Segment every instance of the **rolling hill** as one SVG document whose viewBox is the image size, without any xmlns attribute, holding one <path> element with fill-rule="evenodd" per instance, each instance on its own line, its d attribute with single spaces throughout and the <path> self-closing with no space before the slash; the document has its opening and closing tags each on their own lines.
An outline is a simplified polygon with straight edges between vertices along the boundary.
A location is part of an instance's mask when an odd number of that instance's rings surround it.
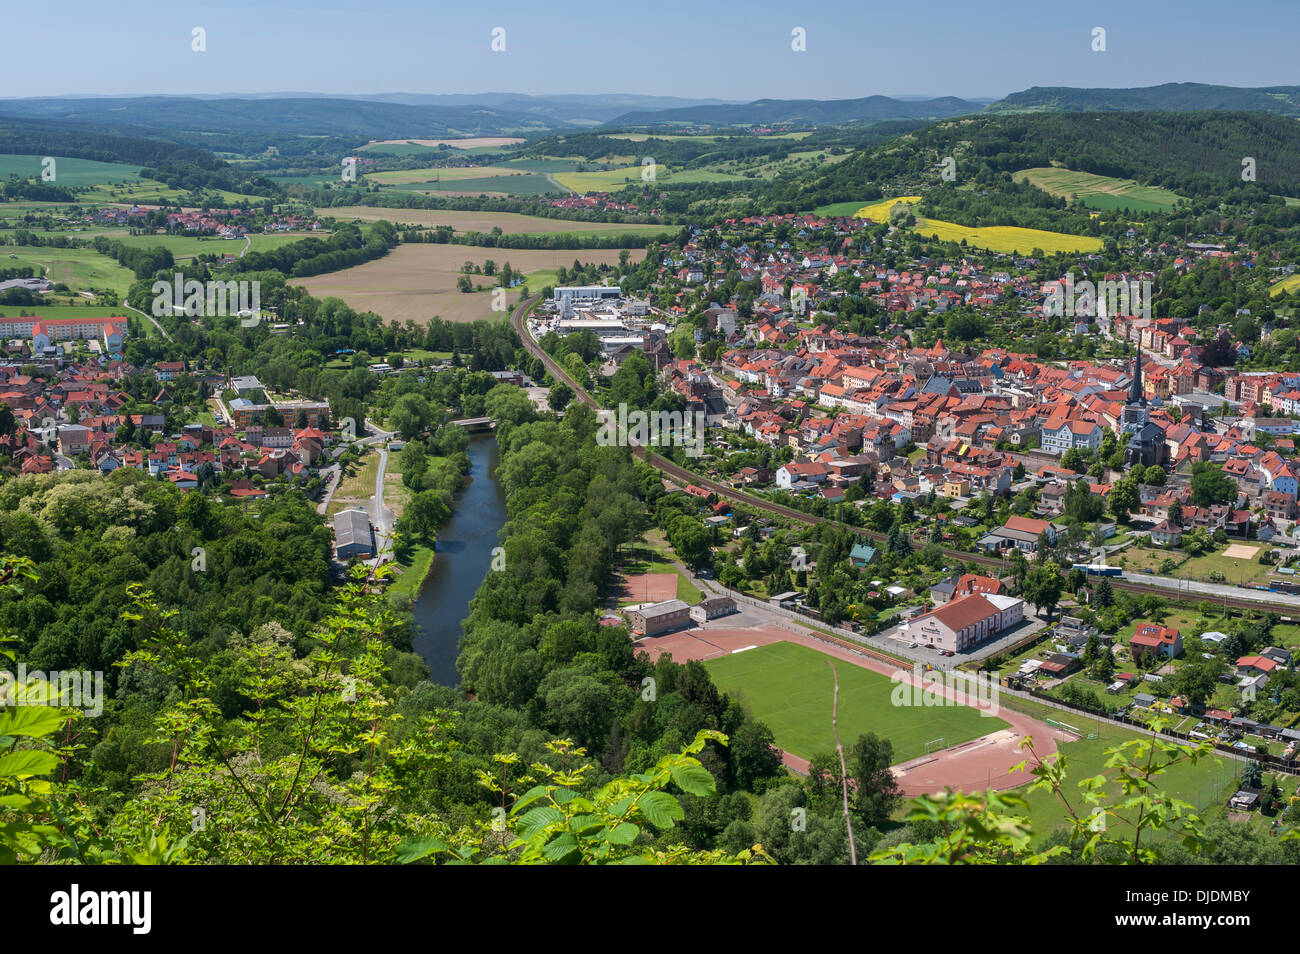
<svg viewBox="0 0 1300 954">
<path fill-rule="evenodd" d="M 739 125 L 764 125 L 780 123 L 837 124 L 856 122 L 872 122 L 889 119 L 936 119 L 979 112 L 984 107 L 979 103 L 952 97 L 918 100 L 904 100 L 878 96 L 839 100 L 784 100 L 764 99 L 744 104 L 701 106 L 629 112 L 611 121 L 610 125 L 637 126 L 676 124 Z"/>
<path fill-rule="evenodd" d="M 1300 86 L 1242 88 L 1194 83 L 1170 83 L 1156 86 L 1124 89 L 1053 87 L 1034 87 L 1012 94 L 988 107 L 990 112 L 1046 111 L 1253 111 L 1300 117 Z"/>
</svg>

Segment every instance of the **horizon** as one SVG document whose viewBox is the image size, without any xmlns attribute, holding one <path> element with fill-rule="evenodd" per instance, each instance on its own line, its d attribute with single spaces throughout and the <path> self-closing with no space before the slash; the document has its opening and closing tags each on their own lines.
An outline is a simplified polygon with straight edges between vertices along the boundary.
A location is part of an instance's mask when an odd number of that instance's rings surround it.
<svg viewBox="0 0 1300 954">
<path fill-rule="evenodd" d="M 167 5 L 141 0 L 110 9 L 82 0 L 72 0 L 57 18 L 38 18 L 24 25 L 26 42 L 7 53 L 8 81 L 0 99 L 210 94 L 211 88 L 229 89 L 228 96 L 265 96 L 267 89 L 309 89 L 326 96 L 368 96 L 359 89 L 417 90 L 414 95 L 481 95 L 484 71 L 492 71 L 493 85 L 541 97 L 585 94 L 542 90 L 588 88 L 602 75 L 634 71 L 653 90 L 612 93 L 747 102 L 759 99 L 855 99 L 873 95 L 978 98 L 1040 86 L 1135 88 L 1180 81 L 1253 88 L 1294 84 L 1288 37 L 1300 26 L 1300 9 L 1277 0 L 1268 0 L 1251 10 L 1272 19 L 1270 31 L 1254 29 L 1259 17 L 1219 23 L 1211 36 L 1199 24 L 1220 11 L 1207 0 L 1134 6 L 1109 0 L 1078 13 L 1012 0 L 996 19 L 974 20 L 964 4 L 942 0 L 926 14 L 927 35 L 917 37 L 917 19 L 909 10 L 789 10 L 769 0 L 717 11 L 712 28 L 683 28 L 699 10 L 679 0 L 662 0 L 651 19 L 638 10 L 606 10 L 597 23 L 576 4 L 565 2 L 541 12 L 515 0 L 482 8 L 439 10 L 401 0 L 359 14 L 335 0 L 309 6 L 297 0 L 271 10 L 240 0 L 213 11 L 195 2 Z M 1106 30 L 1106 52 L 1093 52 L 1091 32 L 1098 25 Z M 191 50 L 193 29 L 204 29 L 205 50 Z M 793 29 L 805 30 L 805 50 L 792 51 Z M 493 52 L 492 30 L 504 28 L 504 50 Z M 47 50 L 60 49 L 59 67 L 50 69 Z M 63 26 L 76 21 L 84 27 L 70 36 Z M 112 67 L 105 76 L 105 50 L 113 50 Z M 615 81 L 625 89 L 634 81 L 622 75 Z M 382 48 L 384 55 L 375 63 L 367 55 Z M 962 92 L 977 81 L 983 92 Z"/>
</svg>

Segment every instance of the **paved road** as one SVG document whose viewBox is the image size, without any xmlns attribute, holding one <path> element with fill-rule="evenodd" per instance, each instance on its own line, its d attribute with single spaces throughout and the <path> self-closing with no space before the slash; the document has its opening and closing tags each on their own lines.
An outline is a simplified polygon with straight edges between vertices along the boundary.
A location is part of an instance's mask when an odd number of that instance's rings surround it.
<svg viewBox="0 0 1300 954">
<path fill-rule="evenodd" d="M 320 474 L 325 482 L 325 489 L 322 499 L 317 508 L 319 514 L 325 515 L 340 482 L 341 467 L 337 462 L 323 469 Z"/>
<path fill-rule="evenodd" d="M 124 302 L 123 307 L 137 314 L 151 322 L 163 336 L 166 340 L 171 341 L 170 335 L 157 321 L 154 317 Z"/>
<path fill-rule="evenodd" d="M 380 562 L 392 558 L 391 548 L 393 529 L 393 514 L 384 505 L 384 480 L 388 459 L 387 443 L 395 436 L 395 432 L 383 431 L 366 418 L 363 425 L 370 433 L 370 437 L 359 439 L 358 443 L 377 447 L 380 457 L 376 478 L 375 493 L 371 498 L 367 509 L 375 528 L 377 550 Z"/>
</svg>

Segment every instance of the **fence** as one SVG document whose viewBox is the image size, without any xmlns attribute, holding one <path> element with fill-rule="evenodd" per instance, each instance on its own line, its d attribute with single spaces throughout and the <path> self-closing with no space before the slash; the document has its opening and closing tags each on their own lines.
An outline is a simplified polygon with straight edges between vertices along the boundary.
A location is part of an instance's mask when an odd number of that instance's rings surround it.
<svg viewBox="0 0 1300 954">
<path fill-rule="evenodd" d="M 1131 726 L 1152 734 L 1154 730 L 1147 724 L 1122 714 L 1094 710 L 1050 695 L 1037 689 L 1031 689 L 1024 693 L 1053 706 L 1079 712 L 1094 718 Z M 1292 775 L 1300 775 L 1300 763 L 1284 760 L 1280 757 L 1269 754 L 1247 753 L 1223 742 L 1213 742 L 1215 750 L 1241 761 L 1257 761 L 1280 772 Z M 1159 734 L 1176 739 L 1198 743 L 1203 740 L 1193 739 L 1190 734 L 1164 728 Z"/>
</svg>

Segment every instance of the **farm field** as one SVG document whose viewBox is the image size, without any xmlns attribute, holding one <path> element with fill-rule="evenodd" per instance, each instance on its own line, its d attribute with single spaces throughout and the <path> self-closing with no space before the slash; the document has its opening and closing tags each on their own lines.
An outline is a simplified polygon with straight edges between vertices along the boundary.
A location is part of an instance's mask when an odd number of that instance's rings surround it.
<svg viewBox="0 0 1300 954">
<path fill-rule="evenodd" d="M 133 183 L 145 181 L 138 175 L 140 166 L 67 157 L 55 156 L 55 178 L 51 185 L 72 188 L 86 187 L 112 183 Z M 0 179 L 15 175 L 21 178 L 39 178 L 42 173 L 42 156 L 32 155 L 0 154 Z"/>
<path fill-rule="evenodd" d="M 550 194 L 563 194 L 563 190 L 552 184 L 545 175 L 523 172 L 509 172 L 504 175 L 454 180 L 443 179 L 437 182 L 431 180 L 394 185 L 387 188 L 399 191 L 451 196 L 455 195 L 530 196 Z"/>
<path fill-rule="evenodd" d="M 387 220 L 396 223 L 409 223 L 429 227 L 449 225 L 457 232 L 475 231 L 490 232 L 495 226 L 510 234 L 599 233 L 612 235 L 629 232 L 643 235 L 662 234 L 680 230 L 675 226 L 655 226 L 619 223 L 579 221 L 528 215 L 519 213 L 417 209 L 398 209 L 362 206 L 344 206 L 331 208 L 320 207 L 317 214 L 342 220 L 357 219 L 365 221 Z"/>
<path fill-rule="evenodd" d="M 125 232 L 106 231 L 98 233 L 132 247 L 165 247 L 178 259 L 191 259 L 197 255 L 203 254 L 239 256 L 246 244 L 244 239 L 225 239 L 221 238 L 179 235 L 130 235 Z M 256 233 L 249 236 L 251 243 L 250 251 L 266 251 L 310 237 L 319 237 L 320 233 Z"/>
<path fill-rule="evenodd" d="M 583 163 L 573 159 L 538 157 L 529 158 L 510 159 L 496 164 L 495 168 L 543 173 L 567 172 L 574 171 Z"/>
<path fill-rule="evenodd" d="M 469 150 L 488 148 L 498 148 L 524 143 L 524 139 L 516 137 L 474 137 L 472 138 L 442 139 L 401 139 L 374 141 L 361 148 L 374 150 L 375 147 L 388 146 L 413 145 L 428 148 L 435 148 L 444 144 L 456 149 Z"/>
<path fill-rule="evenodd" d="M 918 218 L 915 230 L 919 235 L 940 241 L 965 242 L 970 245 L 996 252 L 1028 254 L 1035 249 L 1041 249 L 1044 253 L 1067 252 L 1099 252 L 1103 244 L 1099 238 L 1010 226 L 996 226 L 973 228 L 939 220 Z"/>
<path fill-rule="evenodd" d="M 0 249 L 0 263 L 16 261 L 35 266 L 52 282 L 67 284 L 74 292 L 96 288 L 111 289 L 124 296 L 135 278 L 134 273 L 111 259 L 91 249 L 64 249 L 47 247 L 5 246 Z"/>
<path fill-rule="evenodd" d="M 121 306 L 91 305 L 49 305 L 42 304 L 22 306 L 12 305 L 0 306 L 0 317 L 20 317 L 24 313 L 51 319 L 72 318 L 128 317 Z"/>
<path fill-rule="evenodd" d="M 1183 197 L 1162 188 L 1143 186 L 1132 180 L 1115 178 L 1056 167 L 1039 167 L 1019 171 L 1012 176 L 1015 181 L 1028 182 L 1055 197 L 1068 199 L 1075 198 L 1088 207 L 1108 211 L 1126 208 L 1135 212 L 1163 212 L 1172 210 Z"/>
<path fill-rule="evenodd" d="M 365 178 L 380 185 L 396 185 L 431 182 L 436 178 L 446 181 L 454 181 L 508 175 L 522 174 L 527 171 L 495 166 L 477 166 L 473 167 L 430 167 L 366 173 Z"/>
<path fill-rule="evenodd" d="M 1300 290 L 1300 272 L 1288 276 L 1275 283 L 1270 287 L 1269 292 L 1270 296 L 1275 297 Z"/>
<path fill-rule="evenodd" d="M 825 654 L 795 643 L 779 642 L 704 662 L 718 688 L 741 700 L 756 718 L 772 728 L 777 746 L 805 759 L 834 750 L 835 741 L 831 721 L 834 680 Z M 942 737 L 949 746 L 1005 728 L 1008 724 L 999 718 L 982 716 L 974 709 L 966 706 L 904 707 L 892 705 L 891 692 L 894 687 L 889 678 L 850 663 L 838 662 L 840 736 L 846 747 L 867 731 L 892 741 L 895 764 L 924 755 L 926 742 Z"/>
<path fill-rule="evenodd" d="M 455 288 L 464 261 L 480 264 L 491 258 L 499 267 L 508 261 L 515 270 L 526 273 L 572 265 L 575 257 L 586 262 L 617 264 L 619 253 L 617 249 L 589 250 L 536 250 L 498 249 L 446 244 L 416 243 L 401 245 L 382 258 L 336 272 L 295 281 L 316 297 L 339 297 L 359 311 L 373 311 L 390 320 L 425 322 L 436 315 L 450 321 L 470 321 L 480 319 L 504 319 L 506 312 L 492 312 L 490 288 L 496 281 L 490 276 L 473 275 L 474 283 L 486 290 L 464 294 Z M 507 300 L 512 307 L 519 299 L 519 288 L 508 291 Z M 633 262 L 645 253 L 633 249 Z M 529 283 L 533 292 L 541 289 Z"/>
<path fill-rule="evenodd" d="M 641 185 L 643 166 L 639 164 L 595 172 L 567 172 L 554 174 L 555 181 L 574 192 L 581 193 L 597 191 L 615 192 L 631 185 Z M 666 184 L 676 182 L 712 182 L 743 181 L 746 177 L 738 173 L 699 169 L 679 170 L 675 172 L 660 163 L 655 166 L 655 182 Z"/>
<path fill-rule="evenodd" d="M 910 205 L 920 201 L 921 196 L 902 196 L 882 200 L 862 206 L 853 213 L 854 218 L 870 219 L 874 222 L 885 222 L 889 220 L 890 211 L 894 205 L 901 203 Z"/>
</svg>

